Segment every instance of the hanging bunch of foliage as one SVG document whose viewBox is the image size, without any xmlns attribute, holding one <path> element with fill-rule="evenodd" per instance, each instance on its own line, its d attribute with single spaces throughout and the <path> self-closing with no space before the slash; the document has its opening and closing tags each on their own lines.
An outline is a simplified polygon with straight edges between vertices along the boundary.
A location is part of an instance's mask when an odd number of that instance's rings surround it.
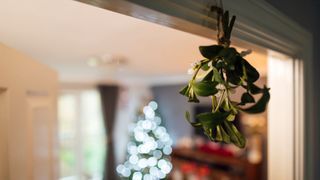
<svg viewBox="0 0 320 180">
<path fill-rule="evenodd" d="M 230 40 L 232 29 L 236 18 L 234 15 L 230 20 L 228 11 L 224 12 L 222 8 L 218 8 L 217 15 L 218 44 L 209 46 L 200 46 L 199 49 L 204 59 L 194 63 L 192 70 L 193 75 L 187 86 L 185 86 L 179 93 L 189 98 L 187 102 L 199 103 L 198 97 L 210 97 L 212 101 L 212 111 L 198 114 L 196 116 L 197 121 L 193 122 L 191 121 L 189 112 L 186 112 L 185 116 L 192 126 L 203 129 L 204 133 L 213 141 L 217 142 L 232 143 L 241 148 L 245 147 L 246 141 L 244 137 L 239 131 L 234 124 L 235 117 L 240 111 L 248 113 L 260 113 L 264 111 L 270 98 L 269 89 L 265 86 L 261 88 L 254 84 L 260 77 L 258 72 L 244 57 L 246 53 L 240 53 L 234 48 L 230 46 Z M 230 94 L 240 87 L 246 90 L 241 97 L 241 102 L 236 102 L 231 99 Z M 259 100 L 256 101 L 253 95 L 262 94 Z M 204 72 L 205 76 L 200 78 L 199 71 Z"/>
</svg>

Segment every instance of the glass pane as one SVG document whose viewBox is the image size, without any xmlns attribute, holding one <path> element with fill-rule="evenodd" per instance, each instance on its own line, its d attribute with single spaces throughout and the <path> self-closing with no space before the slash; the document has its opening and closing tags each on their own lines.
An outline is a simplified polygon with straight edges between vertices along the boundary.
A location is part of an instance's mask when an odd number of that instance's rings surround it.
<svg viewBox="0 0 320 180">
<path fill-rule="evenodd" d="M 77 112 L 76 105 L 76 96 L 71 94 L 60 95 L 58 106 L 59 130 L 60 153 L 60 177 L 67 177 L 74 176 L 76 173 L 76 165 L 75 148 L 76 130 L 75 126 L 76 120 L 76 110 Z"/>
<path fill-rule="evenodd" d="M 105 140 L 105 130 L 103 121 L 102 116 L 100 100 L 99 93 L 95 90 L 91 90 L 82 92 L 81 97 L 81 115 L 82 131 L 81 135 L 82 137 L 83 161 L 82 173 L 89 179 L 102 179 L 105 156 L 106 147 Z"/>
<path fill-rule="evenodd" d="M 104 124 L 103 121 L 99 93 L 95 90 L 78 90 L 62 94 L 59 99 L 59 121 L 60 155 L 60 178 L 64 180 L 76 179 L 79 180 L 98 180 L 102 179 L 104 167 L 105 155 L 106 148 Z"/>
</svg>

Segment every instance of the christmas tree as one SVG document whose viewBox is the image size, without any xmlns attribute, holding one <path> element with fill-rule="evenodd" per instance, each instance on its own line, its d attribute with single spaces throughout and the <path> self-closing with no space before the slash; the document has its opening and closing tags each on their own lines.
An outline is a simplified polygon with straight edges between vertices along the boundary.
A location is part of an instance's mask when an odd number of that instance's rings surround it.
<svg viewBox="0 0 320 180">
<path fill-rule="evenodd" d="M 170 155 L 172 151 L 172 140 L 167 132 L 165 127 L 161 126 L 161 118 L 157 115 L 156 111 L 158 107 L 157 102 L 151 101 L 148 105 L 143 108 L 143 115 L 138 117 L 138 121 L 130 126 L 129 131 L 130 131 L 131 141 L 128 143 L 127 148 L 128 155 L 127 156 L 126 162 L 117 166 L 117 171 L 122 179 L 143 180 L 153 180 L 164 179 L 170 172 L 172 168 L 172 164 L 170 162 Z"/>
</svg>

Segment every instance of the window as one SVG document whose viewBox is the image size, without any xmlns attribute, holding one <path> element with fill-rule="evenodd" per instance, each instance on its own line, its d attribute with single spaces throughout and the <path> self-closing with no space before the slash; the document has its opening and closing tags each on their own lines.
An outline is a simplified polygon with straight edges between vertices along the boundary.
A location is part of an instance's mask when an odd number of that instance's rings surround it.
<svg viewBox="0 0 320 180">
<path fill-rule="evenodd" d="M 59 98 L 58 107 L 59 128 L 60 158 L 60 180 L 98 180 L 102 179 L 104 167 L 105 155 L 106 150 L 105 131 L 104 125 L 102 117 L 100 98 L 99 94 L 97 90 L 77 90 L 73 91 L 66 91 L 62 92 Z"/>
</svg>

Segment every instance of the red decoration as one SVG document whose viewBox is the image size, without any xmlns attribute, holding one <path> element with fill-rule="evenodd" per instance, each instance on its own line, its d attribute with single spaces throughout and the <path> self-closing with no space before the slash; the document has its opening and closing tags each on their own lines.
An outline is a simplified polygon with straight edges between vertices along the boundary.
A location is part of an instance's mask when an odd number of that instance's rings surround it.
<svg viewBox="0 0 320 180">
<path fill-rule="evenodd" d="M 214 154 L 227 157 L 233 157 L 235 156 L 234 153 L 229 150 L 222 147 L 214 147 L 207 144 L 203 144 L 205 145 L 199 146 L 199 150 L 206 153 Z"/>
</svg>

